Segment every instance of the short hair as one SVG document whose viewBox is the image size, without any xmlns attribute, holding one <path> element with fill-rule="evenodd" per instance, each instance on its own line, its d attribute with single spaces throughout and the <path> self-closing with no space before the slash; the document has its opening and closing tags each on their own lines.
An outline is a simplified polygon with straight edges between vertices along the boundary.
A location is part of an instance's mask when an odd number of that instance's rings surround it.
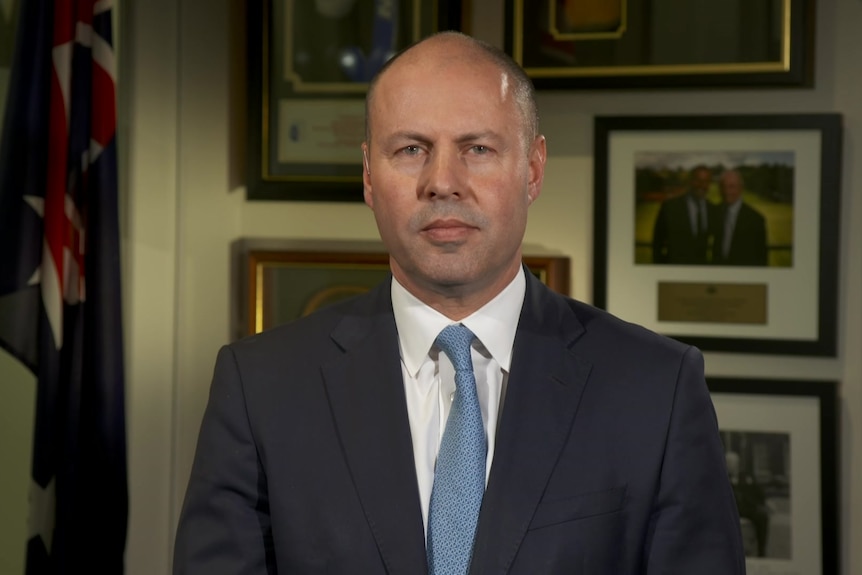
<svg viewBox="0 0 862 575">
<path fill-rule="evenodd" d="M 513 80 L 513 92 L 516 104 L 521 113 L 527 145 L 539 134 L 539 123 L 535 89 L 532 81 L 522 67 L 503 51 L 488 43 L 459 32 L 443 30 L 412 44 L 399 52 L 385 63 L 372 79 L 367 90 L 365 105 L 365 138 L 369 145 L 371 139 L 370 116 L 370 110 L 376 88 L 380 79 L 394 63 L 413 48 L 432 38 L 441 37 L 460 38 L 466 41 Z"/>
</svg>

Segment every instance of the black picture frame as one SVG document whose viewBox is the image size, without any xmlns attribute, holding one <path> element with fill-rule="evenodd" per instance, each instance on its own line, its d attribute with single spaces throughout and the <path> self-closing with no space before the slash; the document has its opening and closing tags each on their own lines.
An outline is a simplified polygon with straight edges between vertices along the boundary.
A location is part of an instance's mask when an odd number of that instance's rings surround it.
<svg viewBox="0 0 862 575">
<path fill-rule="evenodd" d="M 840 114 L 811 114 L 595 117 L 594 127 L 594 304 L 629 320 L 708 351 L 835 356 L 837 345 L 837 320 L 842 122 Z M 717 154 L 740 158 L 750 151 L 764 154 L 786 150 L 793 158 L 791 225 L 791 263 L 784 268 L 698 265 L 642 265 L 638 260 L 644 234 L 638 231 L 649 225 L 635 220 L 639 217 L 637 161 L 652 154 L 666 154 L 691 162 Z M 764 322 L 747 325 L 724 321 L 665 321 L 659 315 L 659 294 L 668 286 L 687 282 L 720 288 L 751 285 L 765 289 Z"/>
<path fill-rule="evenodd" d="M 362 201 L 361 155 L 359 148 L 364 121 L 364 99 L 368 76 L 383 62 L 376 45 L 386 43 L 379 38 L 391 40 L 395 52 L 435 31 L 461 28 L 461 1 L 445 0 L 401 0 L 388 5 L 399 9 L 391 24 L 377 13 L 379 2 L 361 0 L 353 5 L 355 14 L 321 16 L 311 0 L 250 0 L 247 4 L 247 200 L 327 201 Z M 345 80 L 338 66 L 342 55 L 362 64 L 368 63 L 367 70 L 357 64 L 354 68 L 356 78 Z M 327 43 L 335 36 L 336 43 L 343 39 L 337 34 L 344 34 L 344 52 L 333 53 Z M 321 19 L 328 23 L 325 27 L 310 19 Z"/>
<path fill-rule="evenodd" d="M 574 89 L 752 87 L 804 87 L 813 85 L 815 0 L 772 0 L 768 2 L 708 2 L 701 4 L 690 2 L 666 6 L 659 0 L 640 2 L 620 1 L 614 12 L 607 11 L 612 2 L 601 2 L 588 14 L 590 2 L 570 1 L 572 7 L 587 7 L 577 14 L 569 12 L 579 25 L 571 29 L 557 22 L 565 19 L 567 2 L 505 0 L 505 49 L 527 72 L 538 89 Z"/>
<path fill-rule="evenodd" d="M 740 453 L 742 462 L 755 463 L 752 458 L 759 459 L 758 471 L 749 470 L 752 481 L 759 484 L 769 499 L 770 521 L 775 527 L 766 557 L 747 552 L 748 573 L 769 572 L 796 573 L 810 575 L 834 575 L 839 573 L 840 534 L 839 499 L 839 450 L 840 426 L 837 393 L 838 383 L 834 381 L 813 381 L 774 379 L 707 377 L 707 382 L 716 412 L 725 450 Z M 739 500 L 741 515 L 744 507 L 750 505 Z M 746 544 L 747 550 L 756 550 Z"/>
</svg>

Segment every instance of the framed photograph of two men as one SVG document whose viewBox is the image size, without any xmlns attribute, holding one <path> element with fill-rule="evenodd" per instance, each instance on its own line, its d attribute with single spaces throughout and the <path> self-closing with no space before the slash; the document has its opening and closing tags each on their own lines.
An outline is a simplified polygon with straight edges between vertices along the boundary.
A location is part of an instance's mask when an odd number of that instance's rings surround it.
<svg viewBox="0 0 862 575">
<path fill-rule="evenodd" d="M 707 350 L 739 352 L 835 356 L 836 337 L 841 141 L 841 117 L 836 114 L 784 115 L 598 117 L 595 121 L 595 176 L 594 303 L 619 316 Z"/>
<path fill-rule="evenodd" d="M 813 76 L 813 44 L 814 0 L 506 0 L 505 48 L 526 70 L 539 89 L 739 86 L 772 85 L 792 86 L 811 85 Z"/>
<path fill-rule="evenodd" d="M 360 201 L 362 197 L 360 145 L 364 138 L 364 98 L 369 80 L 394 53 L 434 31 L 460 27 L 461 3 L 443 0 L 249 0 L 248 5 L 248 165 L 247 198 L 252 199 L 331 201 Z"/>
</svg>

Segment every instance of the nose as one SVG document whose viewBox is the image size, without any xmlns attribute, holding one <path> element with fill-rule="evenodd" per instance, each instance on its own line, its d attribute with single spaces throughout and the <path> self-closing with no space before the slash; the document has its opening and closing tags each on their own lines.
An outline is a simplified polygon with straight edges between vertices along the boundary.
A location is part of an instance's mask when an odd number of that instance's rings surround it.
<svg viewBox="0 0 862 575">
<path fill-rule="evenodd" d="M 460 197 L 464 191 L 464 164 L 457 151 L 438 148 L 432 152 L 421 175 L 420 190 L 427 199 L 443 199 L 451 196 Z"/>
</svg>

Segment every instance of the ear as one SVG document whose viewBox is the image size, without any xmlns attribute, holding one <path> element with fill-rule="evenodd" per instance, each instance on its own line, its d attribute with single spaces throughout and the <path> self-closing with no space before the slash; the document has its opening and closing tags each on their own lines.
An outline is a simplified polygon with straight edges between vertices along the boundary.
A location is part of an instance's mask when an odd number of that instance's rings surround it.
<svg viewBox="0 0 862 575">
<path fill-rule="evenodd" d="M 531 146 L 528 154 L 529 170 L 529 176 L 527 192 L 528 202 L 530 204 L 535 201 L 541 192 L 543 182 L 546 159 L 546 138 L 542 135 L 538 135 L 534 140 Z"/>
<path fill-rule="evenodd" d="M 363 142 L 361 146 L 363 157 L 363 168 L 362 172 L 363 180 L 363 194 L 365 203 L 371 208 L 373 209 L 373 197 L 371 180 L 370 175 L 370 169 L 368 145 L 368 142 Z"/>
</svg>

